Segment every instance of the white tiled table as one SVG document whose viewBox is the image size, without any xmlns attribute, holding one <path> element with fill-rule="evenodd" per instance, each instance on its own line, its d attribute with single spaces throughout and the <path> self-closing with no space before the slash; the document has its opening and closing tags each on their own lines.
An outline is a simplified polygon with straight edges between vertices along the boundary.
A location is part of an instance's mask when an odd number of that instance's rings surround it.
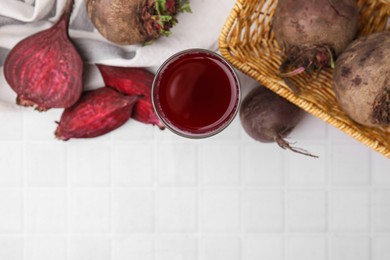
<svg viewBox="0 0 390 260">
<path fill-rule="evenodd" d="M 315 159 L 285 151 L 273 144 L 256 143 L 248 137 L 242 129 L 238 118 L 221 134 L 205 140 L 187 140 L 168 132 L 132 121 L 109 135 L 89 140 L 56 141 L 53 137 L 54 121 L 59 119 L 61 111 L 51 110 L 43 114 L 27 109 L 0 113 L 0 260 L 190 260 L 390 260 L 390 160 L 375 152 L 309 114 L 291 135 L 290 140 L 320 157 Z"/>
</svg>

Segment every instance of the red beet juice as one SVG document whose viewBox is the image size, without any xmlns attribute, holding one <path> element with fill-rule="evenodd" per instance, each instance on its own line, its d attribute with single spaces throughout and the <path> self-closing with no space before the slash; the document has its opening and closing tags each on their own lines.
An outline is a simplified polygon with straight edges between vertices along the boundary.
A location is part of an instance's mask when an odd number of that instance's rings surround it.
<svg viewBox="0 0 390 260">
<path fill-rule="evenodd" d="M 219 132 L 227 126 L 233 119 L 238 109 L 240 94 L 239 82 L 234 70 L 222 57 L 210 51 L 201 49 L 191 49 L 176 54 L 167 60 L 161 67 L 157 73 L 154 81 L 152 94 L 153 102 L 156 112 L 164 124 L 175 133 L 186 137 L 195 138 L 199 138 L 211 136 Z"/>
</svg>

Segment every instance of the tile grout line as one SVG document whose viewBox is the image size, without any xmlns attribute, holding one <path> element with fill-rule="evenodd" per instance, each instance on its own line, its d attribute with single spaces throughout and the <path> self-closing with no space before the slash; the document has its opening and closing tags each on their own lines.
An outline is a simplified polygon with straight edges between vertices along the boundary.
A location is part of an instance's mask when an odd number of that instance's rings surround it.
<svg viewBox="0 0 390 260">
<path fill-rule="evenodd" d="M 113 207 L 114 209 L 113 203 L 114 199 L 113 170 L 113 155 L 112 157 L 114 143 L 112 133 L 110 136 L 109 148 L 108 146 L 109 152 L 109 160 L 108 164 L 109 164 L 108 168 L 109 172 L 108 177 L 109 175 L 109 180 L 110 194 L 109 192 L 110 198 L 110 231 L 109 233 L 111 238 L 110 241 L 110 260 L 114 259 L 114 249 L 113 251 L 114 245 L 114 234 L 115 236 L 114 227 L 114 212 Z"/>
<path fill-rule="evenodd" d="M 158 170 L 158 151 L 160 143 L 160 140 L 157 138 L 156 133 L 157 129 L 155 128 L 154 127 L 153 136 L 154 141 L 153 144 L 153 157 L 151 158 L 153 166 L 152 165 L 153 172 L 152 176 L 153 180 L 153 188 L 152 190 L 153 194 L 152 199 L 153 197 L 152 205 L 153 203 L 153 210 L 152 217 L 153 215 L 152 228 L 153 235 L 152 246 L 153 250 L 152 255 L 152 260 L 158 259 L 157 258 L 157 253 L 156 246 L 157 240 L 159 236 L 159 232 L 157 226 L 157 212 L 158 208 L 157 203 L 157 198 L 158 194 L 157 192 L 159 183 Z"/>
<path fill-rule="evenodd" d="M 326 195 L 327 202 L 326 227 L 326 244 L 327 242 L 326 249 L 327 247 L 326 254 L 326 260 L 330 260 L 331 256 L 332 246 L 332 235 L 331 231 L 332 227 L 332 214 L 333 214 L 331 205 L 332 199 L 332 191 L 331 193 L 332 187 L 331 185 L 332 181 L 332 177 L 331 172 L 333 159 L 332 154 L 333 147 L 332 145 L 330 132 L 330 128 L 331 127 L 327 126 L 327 151 L 326 153 L 327 157 L 327 161 L 326 165 L 327 169 L 326 174 L 326 182 L 327 180 L 326 190 L 327 194 Z"/>
<path fill-rule="evenodd" d="M 25 237 L 27 232 L 26 231 L 26 214 L 25 216 L 26 208 L 26 193 L 27 181 L 26 158 L 26 147 L 25 126 L 25 111 L 22 111 L 22 154 L 21 152 L 22 160 L 22 191 L 21 189 L 22 195 L 21 193 L 22 199 L 22 218 L 21 222 L 22 228 L 22 235 L 23 239 L 22 240 L 23 246 L 22 255 L 22 259 L 26 259 L 25 252 Z"/>
<path fill-rule="evenodd" d="M 283 166 L 282 168 L 281 166 L 282 182 L 283 195 L 282 199 L 283 199 L 282 203 L 283 213 L 282 212 L 283 219 L 282 223 L 283 225 L 282 229 L 283 229 L 282 252 L 282 258 L 283 260 L 287 260 L 288 256 L 286 248 L 287 248 L 289 235 L 288 229 L 288 225 L 287 221 L 289 212 L 288 207 L 288 183 L 287 170 L 286 170 L 289 166 L 286 162 L 286 152 L 282 150 L 280 151 L 281 157 L 280 159 Z"/>
<path fill-rule="evenodd" d="M 197 235 L 196 233 L 197 239 L 197 250 L 196 255 L 197 253 L 196 259 L 201 260 L 201 234 L 202 236 L 201 229 L 201 202 L 202 194 L 201 189 L 200 164 L 200 151 L 201 153 L 200 144 L 196 142 L 196 165 L 195 163 L 196 171 L 196 176 L 197 188 L 196 186 L 197 192 L 197 200 L 196 207 L 197 205 L 196 211 L 196 215 Z"/>
<path fill-rule="evenodd" d="M 244 200 L 245 196 L 244 191 L 245 191 L 244 178 L 245 167 L 243 162 L 244 152 L 244 145 L 242 141 L 239 147 L 240 152 L 239 163 L 240 164 L 239 171 L 240 169 L 239 178 L 239 184 L 240 182 L 239 191 L 239 201 L 240 203 L 239 208 L 239 212 L 240 234 L 241 238 L 240 241 L 240 254 L 241 260 L 246 260 L 245 255 L 246 239 L 244 225 Z M 240 134 L 240 139 L 242 139 L 242 137 Z"/>
<path fill-rule="evenodd" d="M 65 164 L 66 170 L 65 168 L 66 178 L 66 189 L 67 205 L 66 203 L 67 209 L 67 234 L 66 253 L 66 260 L 70 260 L 71 244 L 71 239 L 72 235 L 71 228 L 71 175 L 69 171 L 69 159 L 68 155 L 69 151 L 69 145 L 67 142 L 65 145 L 65 152 L 66 156 L 65 160 Z"/>
<path fill-rule="evenodd" d="M 369 251 L 370 259 L 374 259 L 374 244 L 375 228 L 374 223 L 375 209 L 374 204 L 375 206 L 375 190 L 374 185 L 373 164 L 373 151 L 369 151 L 369 169 L 370 173 L 369 178 L 369 185 L 370 183 L 369 190 L 369 206 L 368 204 L 369 210 L 369 230 L 370 234 L 369 243 Z"/>
</svg>

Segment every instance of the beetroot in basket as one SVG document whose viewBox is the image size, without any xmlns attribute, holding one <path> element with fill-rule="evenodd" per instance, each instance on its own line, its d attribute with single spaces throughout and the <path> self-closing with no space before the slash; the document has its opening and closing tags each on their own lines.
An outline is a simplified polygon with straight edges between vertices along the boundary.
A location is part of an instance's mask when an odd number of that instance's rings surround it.
<svg viewBox="0 0 390 260">
<path fill-rule="evenodd" d="M 381 32 L 360 38 L 352 43 L 342 54 L 337 61 L 333 76 L 334 80 L 334 88 L 338 102 L 343 109 L 352 119 L 361 124 L 369 126 L 381 126 L 385 127 L 390 126 L 390 31 L 385 32 Z"/>
<path fill-rule="evenodd" d="M 285 78 L 307 71 L 319 70 L 334 65 L 334 60 L 347 46 L 354 38 L 358 28 L 358 9 L 356 0 L 331 0 L 327 1 L 319 0 L 312 1 L 302 0 L 279 0 L 275 10 L 272 22 L 272 27 L 277 41 L 287 55 L 287 59 L 280 68 Z M 287 79 L 286 83 L 297 93 L 297 89 Z M 291 70 L 289 73 L 285 70 Z"/>
</svg>

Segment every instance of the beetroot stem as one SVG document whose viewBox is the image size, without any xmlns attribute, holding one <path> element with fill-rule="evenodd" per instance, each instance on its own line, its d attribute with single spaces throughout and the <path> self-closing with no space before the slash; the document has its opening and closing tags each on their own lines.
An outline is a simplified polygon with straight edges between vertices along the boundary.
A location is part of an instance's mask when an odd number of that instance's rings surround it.
<svg viewBox="0 0 390 260">
<path fill-rule="evenodd" d="M 74 3 L 74 0 L 67 0 L 63 8 L 62 14 L 56 23 L 57 25 L 62 24 L 59 26 L 64 26 L 65 28 L 65 33 L 68 34 L 68 28 L 69 24 L 70 16 L 72 12 Z"/>
<path fill-rule="evenodd" d="M 333 54 L 331 50 L 328 46 L 325 46 L 325 47 L 327 50 L 329 55 L 330 61 L 329 60 L 330 64 L 330 66 L 333 70 L 335 68 L 335 64 Z"/>
<path fill-rule="evenodd" d="M 64 6 L 63 13 L 64 14 L 68 16 L 70 16 L 71 13 L 73 8 L 74 2 L 74 0 L 67 0 Z"/>
<path fill-rule="evenodd" d="M 286 84 L 294 94 L 298 95 L 300 92 L 300 91 L 292 82 L 289 78 L 290 77 L 284 77 L 283 74 L 286 74 L 286 69 L 290 62 L 291 61 L 287 60 L 283 62 L 279 68 L 280 74 Z"/>
</svg>

